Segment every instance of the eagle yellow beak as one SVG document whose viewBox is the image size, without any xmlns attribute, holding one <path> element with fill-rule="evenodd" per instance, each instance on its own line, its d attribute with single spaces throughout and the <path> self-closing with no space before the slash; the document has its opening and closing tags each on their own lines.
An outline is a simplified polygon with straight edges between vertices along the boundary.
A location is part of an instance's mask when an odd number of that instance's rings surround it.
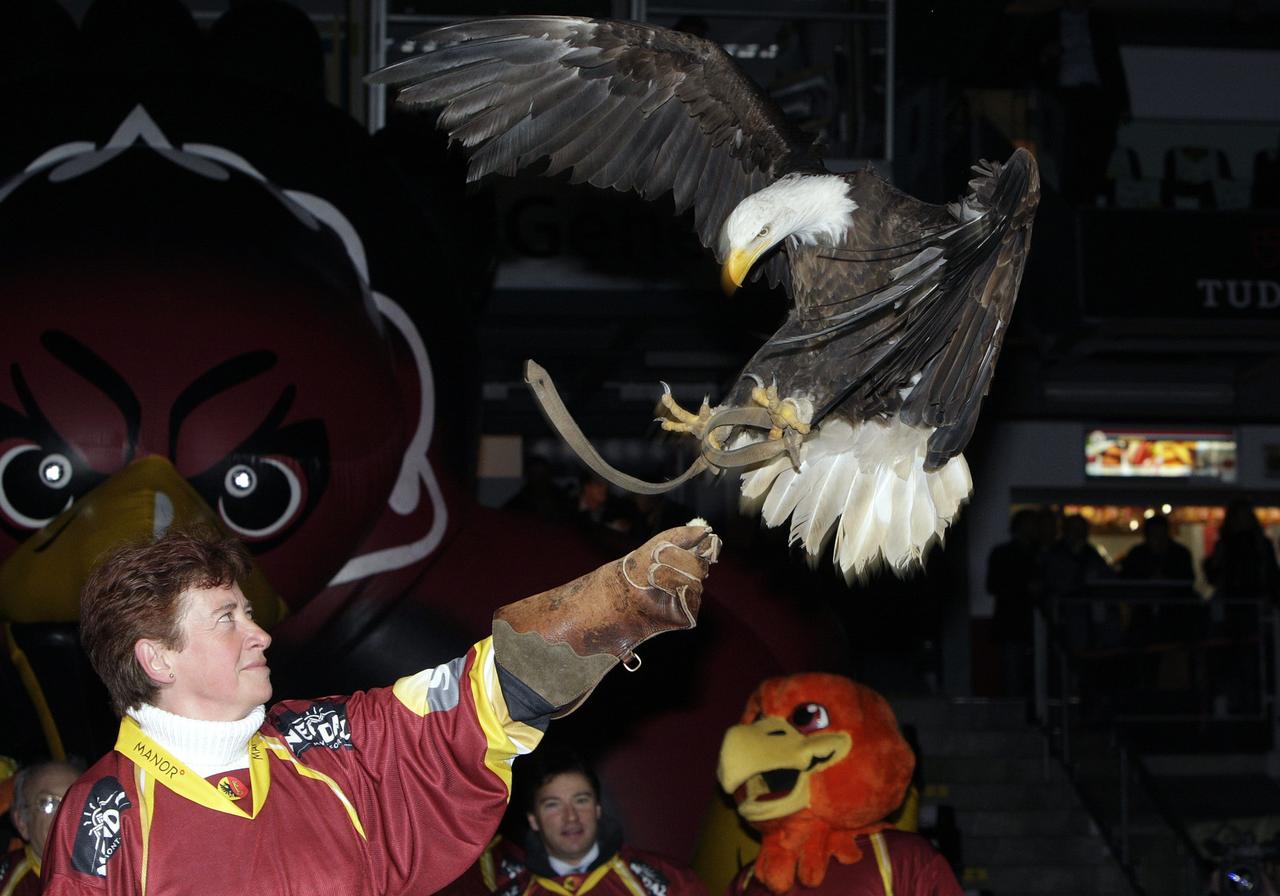
<svg viewBox="0 0 1280 896">
<path fill-rule="evenodd" d="M 755 262 L 769 246 L 763 239 L 743 249 L 736 249 L 732 250 L 722 269 L 721 278 L 721 285 L 727 295 L 732 295 L 742 284 Z"/>
</svg>

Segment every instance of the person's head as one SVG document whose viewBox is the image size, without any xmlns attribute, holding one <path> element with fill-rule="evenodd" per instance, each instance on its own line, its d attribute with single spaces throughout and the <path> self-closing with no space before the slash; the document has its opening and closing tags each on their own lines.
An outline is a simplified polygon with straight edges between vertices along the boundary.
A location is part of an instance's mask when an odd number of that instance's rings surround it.
<svg viewBox="0 0 1280 896">
<path fill-rule="evenodd" d="M 252 609 L 236 583 L 249 573 L 250 557 L 238 539 L 208 530 L 179 530 L 145 544 L 118 549 L 98 565 L 87 580 L 81 594 L 81 640 L 92 665 L 106 685 L 117 713 L 148 703 L 182 716 L 213 721 L 238 720 L 271 697 L 271 683 L 264 655 L 271 637 L 252 621 Z"/>
<path fill-rule="evenodd" d="M 1033 508 L 1022 508 L 1013 514 L 1010 519 L 1009 529 L 1012 539 L 1024 545 L 1030 545 L 1036 540 L 1039 528 L 1039 512 Z"/>
<path fill-rule="evenodd" d="M 1144 539 L 1149 546 L 1158 550 L 1162 549 L 1168 545 L 1170 540 L 1168 519 L 1164 515 L 1156 514 L 1144 522 Z"/>
<path fill-rule="evenodd" d="M 1261 532 L 1261 527 L 1251 502 L 1244 499 L 1236 499 L 1229 504 L 1225 511 L 1222 529 L 1223 533 L 1235 535 L 1240 534 Z"/>
<path fill-rule="evenodd" d="M 580 478 L 579 509 L 584 511 L 591 512 L 602 510 L 607 501 L 609 493 L 607 481 L 595 475 L 585 475 Z"/>
<path fill-rule="evenodd" d="M 1081 515 L 1069 515 L 1064 518 L 1062 523 L 1063 541 L 1069 548 L 1078 549 L 1082 547 L 1087 543 L 1089 528 L 1088 521 Z"/>
<path fill-rule="evenodd" d="M 20 837 L 31 846 L 37 856 L 41 856 L 56 813 L 63 796 L 84 770 L 76 764 L 59 761 L 49 761 L 26 766 L 15 775 L 11 817 Z"/>
<path fill-rule="evenodd" d="M 541 840 L 550 856 L 571 864 L 581 860 L 591 849 L 597 839 L 601 814 L 598 780 L 593 770 L 581 757 L 565 752 L 531 757 L 536 760 L 525 770 L 530 777 L 526 793 L 525 807 L 528 824 Z"/>
<path fill-rule="evenodd" d="M 1037 512 L 1037 524 L 1036 541 L 1038 545 L 1043 548 L 1051 547 L 1057 540 L 1060 520 L 1057 510 L 1049 506 L 1041 506 Z"/>
</svg>

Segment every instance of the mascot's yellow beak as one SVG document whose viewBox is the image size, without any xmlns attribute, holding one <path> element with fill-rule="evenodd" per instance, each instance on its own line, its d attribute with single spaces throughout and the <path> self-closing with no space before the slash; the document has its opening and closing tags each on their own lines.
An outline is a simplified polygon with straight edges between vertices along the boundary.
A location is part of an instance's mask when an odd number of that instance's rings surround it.
<svg viewBox="0 0 1280 896">
<path fill-rule="evenodd" d="M 770 245 L 767 240 L 759 239 L 743 249 L 732 249 L 722 269 L 721 276 L 721 285 L 727 295 L 732 295 L 742 284 L 753 265 L 760 256 Z"/>
<path fill-rule="evenodd" d="M 44 527 L 30 536 L 0 568 L 0 618 L 14 622 L 71 622 L 78 619 L 80 590 L 91 569 L 103 556 L 119 546 L 148 540 L 172 528 L 197 524 L 224 530 L 215 513 L 166 459 L 152 455 L 136 461 L 82 497 Z M 255 620 L 267 629 L 285 615 L 286 606 L 255 563 L 241 587 L 254 608 Z"/>
<path fill-rule="evenodd" d="M 846 731 L 828 731 L 805 735 L 783 718 L 776 716 L 766 716 L 749 725 L 737 725 L 727 731 L 721 748 L 717 773 L 721 787 L 735 798 L 739 814 L 750 823 L 788 816 L 808 806 L 810 801 L 810 779 L 812 774 L 844 759 L 851 751 L 852 739 Z"/>
</svg>

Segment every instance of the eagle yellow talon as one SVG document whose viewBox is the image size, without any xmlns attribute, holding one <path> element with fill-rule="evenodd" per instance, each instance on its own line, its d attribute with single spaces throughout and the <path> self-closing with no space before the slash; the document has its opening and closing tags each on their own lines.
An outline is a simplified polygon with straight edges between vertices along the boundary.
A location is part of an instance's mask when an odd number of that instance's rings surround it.
<svg viewBox="0 0 1280 896">
<path fill-rule="evenodd" d="M 780 399 L 776 383 L 767 387 L 757 386 L 752 389 L 751 396 L 753 401 L 768 410 L 773 426 L 770 430 L 768 438 L 773 441 L 782 438 L 785 431 L 790 428 L 803 435 L 808 434 L 811 428 L 810 424 L 802 419 L 798 403 L 792 399 Z"/>
<path fill-rule="evenodd" d="M 663 431 L 689 433 L 701 441 L 706 435 L 708 426 L 713 413 L 707 398 L 703 399 L 701 406 L 696 414 L 685 409 L 677 403 L 670 392 L 666 390 L 660 400 L 660 407 L 670 414 L 672 418 L 660 418 L 660 424 Z M 716 450 L 723 450 L 723 444 L 712 434 L 706 441 Z"/>
</svg>

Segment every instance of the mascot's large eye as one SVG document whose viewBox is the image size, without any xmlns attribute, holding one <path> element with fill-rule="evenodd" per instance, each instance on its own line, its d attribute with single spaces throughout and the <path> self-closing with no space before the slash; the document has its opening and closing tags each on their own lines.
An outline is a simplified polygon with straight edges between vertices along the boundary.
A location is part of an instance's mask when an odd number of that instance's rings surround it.
<svg viewBox="0 0 1280 896">
<path fill-rule="evenodd" d="M 227 525 L 241 537 L 251 541 L 268 538 L 280 532 L 297 518 L 305 499 L 305 479 L 291 459 L 268 457 L 233 464 L 226 469 L 222 484 L 222 493 L 218 499 L 218 511 Z"/>
<path fill-rule="evenodd" d="M 796 706 L 791 715 L 791 724 L 799 731 L 805 734 L 827 728 L 830 723 L 827 709 L 819 703 L 807 703 Z"/>
<path fill-rule="evenodd" d="M 29 529 L 40 529 L 70 505 L 75 497 L 70 488 L 74 475 L 73 465 L 65 455 L 44 450 L 41 446 L 27 442 L 11 447 L 0 455 L 0 510 L 12 524 Z"/>
</svg>

